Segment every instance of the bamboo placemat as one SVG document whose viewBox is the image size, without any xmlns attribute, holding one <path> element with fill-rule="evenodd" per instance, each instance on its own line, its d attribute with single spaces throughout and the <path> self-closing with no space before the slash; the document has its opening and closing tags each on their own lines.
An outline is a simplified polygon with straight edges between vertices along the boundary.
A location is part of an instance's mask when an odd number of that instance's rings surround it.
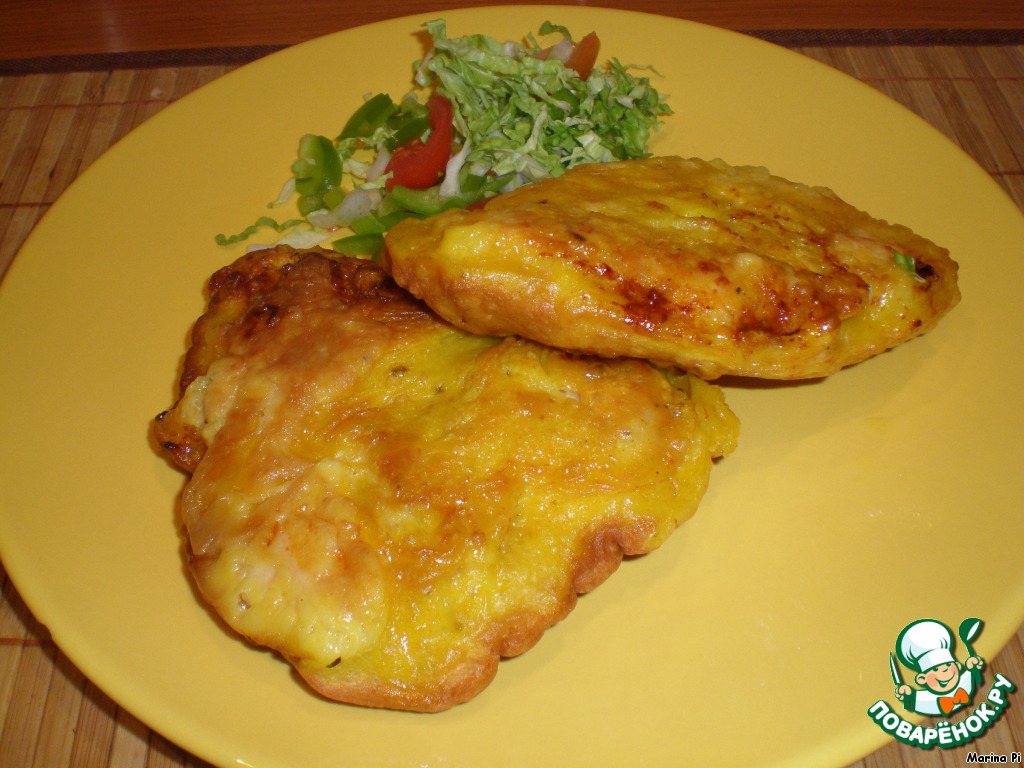
<svg viewBox="0 0 1024 768">
<path fill-rule="evenodd" d="M 31 73 L 0 76 L 0 276 L 6 270 L 29 232 L 72 180 L 118 139 L 172 102 L 239 65 L 237 51 L 219 58 L 206 53 L 192 60 L 229 62 L 197 65 L 148 66 L 137 58 L 129 63 L 139 68 L 85 68 L 81 71 L 59 71 L 59 66 L 36 66 Z M 98 690 L 64 657 L 25 606 L 4 572 L 0 569 L 0 768 L 210 768 L 154 733 Z M 903 104 L 952 138 L 988 172 L 1024 210 L 1024 47 L 1021 36 L 978 45 L 923 45 L 889 34 L 874 44 L 843 45 L 825 36 L 819 45 L 799 44 L 806 34 L 785 40 L 792 48 L 859 78 Z M 1024 750 L 1024 711 L 1011 705 L 996 726 L 969 745 L 955 749 L 926 751 L 894 743 L 854 764 L 853 768 L 929 768 L 966 765 L 969 750 L 1007 756 Z M 989 667 L 1016 682 L 1024 681 L 1024 627 Z"/>
</svg>

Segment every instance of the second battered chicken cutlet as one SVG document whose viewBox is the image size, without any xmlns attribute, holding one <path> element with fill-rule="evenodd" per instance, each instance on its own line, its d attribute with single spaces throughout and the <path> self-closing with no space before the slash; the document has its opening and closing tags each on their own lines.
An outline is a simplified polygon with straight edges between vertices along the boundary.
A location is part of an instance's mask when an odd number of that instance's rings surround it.
<svg viewBox="0 0 1024 768">
<path fill-rule="evenodd" d="M 398 283 L 428 303 L 442 317 L 473 332 L 490 335 L 515 334 L 558 347 L 605 356 L 630 356 L 678 366 L 708 379 L 728 374 L 779 379 L 823 377 L 929 331 L 958 301 L 957 266 L 946 250 L 901 226 L 889 224 L 851 206 L 826 189 L 795 183 L 769 174 L 765 169 L 673 157 L 660 158 L 578 166 L 565 174 L 494 198 L 478 210 L 451 210 L 424 220 L 406 220 L 388 232 L 383 262 Z"/>
<path fill-rule="evenodd" d="M 195 325 L 176 404 L 152 425 L 159 449 L 190 473 L 181 501 L 191 571 L 203 596 L 234 630 L 281 653 L 316 690 L 333 699 L 363 705 L 422 711 L 440 711 L 474 696 L 492 680 L 500 657 L 520 654 L 574 607 L 576 595 L 594 588 L 616 568 L 623 554 L 643 554 L 660 545 L 694 511 L 704 493 L 713 459 L 732 450 L 738 426 L 718 387 L 676 371 L 660 371 L 642 360 L 583 358 L 517 338 L 499 339 L 472 335 L 441 321 L 370 262 L 281 248 L 251 253 L 212 276 L 208 309 Z"/>
</svg>

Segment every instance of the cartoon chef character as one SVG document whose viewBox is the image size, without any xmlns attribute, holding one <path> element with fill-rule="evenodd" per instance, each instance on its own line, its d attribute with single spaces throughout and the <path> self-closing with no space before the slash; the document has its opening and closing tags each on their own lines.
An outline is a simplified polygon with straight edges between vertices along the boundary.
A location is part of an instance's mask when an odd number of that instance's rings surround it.
<svg viewBox="0 0 1024 768">
<path fill-rule="evenodd" d="M 980 670 L 985 663 L 981 657 L 971 654 L 963 664 L 953 656 L 954 636 L 950 629 L 940 622 L 928 618 L 913 622 L 904 628 L 896 641 L 896 652 L 900 660 L 906 667 L 917 671 L 913 681 L 923 688 L 915 689 L 905 683 L 897 684 L 895 695 L 910 710 L 918 714 L 946 716 L 969 703 L 975 684 L 974 671 Z"/>
</svg>

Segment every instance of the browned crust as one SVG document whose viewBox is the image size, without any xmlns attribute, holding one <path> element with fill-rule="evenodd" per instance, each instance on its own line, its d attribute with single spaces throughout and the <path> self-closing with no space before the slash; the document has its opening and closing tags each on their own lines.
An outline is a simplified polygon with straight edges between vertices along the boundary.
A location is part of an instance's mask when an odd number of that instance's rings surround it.
<svg viewBox="0 0 1024 768">
<path fill-rule="evenodd" d="M 249 338 L 258 333 L 261 328 L 274 325 L 282 312 L 287 312 L 285 282 L 297 267 L 315 263 L 317 269 L 327 269 L 337 301 L 343 306 L 350 306 L 360 302 L 381 300 L 420 306 L 416 300 L 397 286 L 383 270 L 372 262 L 353 259 L 336 259 L 336 253 L 317 248 L 300 251 L 286 245 L 249 253 L 214 273 L 207 282 L 208 308 L 193 325 L 178 387 L 179 399 L 194 380 L 206 374 L 213 362 L 232 353 L 231 345 L 239 338 Z M 154 442 L 169 460 L 189 472 L 193 471 L 206 451 L 206 444 L 196 428 L 181 422 L 171 410 L 156 415 L 151 431 Z"/>
<path fill-rule="evenodd" d="M 343 307 L 370 300 L 412 301 L 411 297 L 401 289 L 373 262 L 350 259 L 332 258 L 338 254 L 321 249 L 298 251 L 285 245 L 271 249 L 255 251 L 214 273 L 206 285 L 209 296 L 208 309 L 194 325 L 179 387 L 180 395 L 196 377 L 205 374 L 211 362 L 231 353 L 228 345 L 231 338 L 241 333 L 244 337 L 255 334 L 260 327 L 273 325 L 283 302 L 280 292 L 291 271 L 304 262 L 315 261 L 330 270 L 330 280 L 338 301 Z"/>
</svg>

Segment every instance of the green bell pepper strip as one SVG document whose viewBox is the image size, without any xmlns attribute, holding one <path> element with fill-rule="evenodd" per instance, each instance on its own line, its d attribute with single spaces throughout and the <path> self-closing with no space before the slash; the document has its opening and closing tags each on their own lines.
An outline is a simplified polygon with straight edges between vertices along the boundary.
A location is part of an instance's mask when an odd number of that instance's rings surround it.
<svg viewBox="0 0 1024 768">
<path fill-rule="evenodd" d="M 384 145 L 389 151 L 393 151 L 399 147 L 407 144 L 421 137 L 430 126 L 429 119 L 424 115 L 410 115 L 403 113 L 403 120 L 395 122 L 389 125 L 394 131 L 392 135 L 384 141 Z"/>
<path fill-rule="evenodd" d="M 369 138 L 390 118 L 398 111 L 398 107 L 387 94 L 381 93 L 370 98 L 354 112 L 345 125 L 337 138 L 338 141 L 353 138 Z"/>
<path fill-rule="evenodd" d="M 373 139 L 377 131 L 383 127 L 387 127 L 388 137 L 382 144 L 391 151 L 422 136 L 430 125 L 426 107 L 412 100 L 403 101 L 402 105 L 396 105 L 387 94 L 378 94 L 365 102 L 351 117 L 337 138 L 338 142 L 350 139 Z"/>
<path fill-rule="evenodd" d="M 306 134 L 300 141 L 297 158 L 291 167 L 295 178 L 295 191 L 299 195 L 298 206 L 300 214 L 304 216 L 325 206 L 324 195 L 340 186 L 342 175 L 342 164 L 341 159 L 332 141 L 323 136 L 311 134 Z"/>
<path fill-rule="evenodd" d="M 499 191 L 513 178 L 513 174 L 498 176 L 478 176 L 467 174 L 463 178 L 461 185 L 462 190 L 459 194 L 447 197 L 442 197 L 439 184 L 425 189 L 414 189 L 398 185 L 393 186 L 385 197 L 383 203 L 393 210 L 401 210 L 410 211 L 421 216 L 432 216 L 450 208 L 465 207 Z"/>
<path fill-rule="evenodd" d="M 380 233 L 366 233 L 364 234 L 355 234 L 336 240 L 332 244 L 334 250 L 346 256 L 375 256 L 380 253 L 384 245 L 384 236 Z"/>
<path fill-rule="evenodd" d="M 323 196 L 318 194 L 301 195 L 297 201 L 297 210 L 301 217 L 306 217 L 315 211 L 327 208 L 327 205 L 323 199 Z"/>
<path fill-rule="evenodd" d="M 411 211 L 405 210 L 394 210 L 387 213 L 370 213 L 352 222 L 349 226 L 355 234 L 383 234 L 400 221 L 418 215 Z"/>
<path fill-rule="evenodd" d="M 322 196 L 323 207 L 329 210 L 333 209 L 342 202 L 346 195 L 346 193 L 340 186 L 326 191 Z"/>
<path fill-rule="evenodd" d="M 392 204 L 403 209 L 411 211 L 422 216 L 431 216 L 453 207 L 463 207 L 464 205 L 461 195 L 447 198 L 441 198 L 439 185 L 423 189 L 414 189 L 400 185 L 396 185 L 391 188 L 389 195 Z"/>
<path fill-rule="evenodd" d="M 439 184 L 425 189 L 414 189 L 396 184 L 389 192 L 390 201 L 394 206 L 414 213 L 424 217 L 435 215 L 451 208 L 464 207 L 481 198 L 484 194 L 461 194 L 442 198 Z"/>
<path fill-rule="evenodd" d="M 300 141 L 297 160 L 293 164 L 292 168 L 296 181 L 296 192 L 301 195 L 321 194 L 325 191 L 335 188 L 340 184 L 342 175 L 342 165 L 340 157 L 332 141 L 323 136 L 311 134 L 306 134 Z"/>
</svg>

